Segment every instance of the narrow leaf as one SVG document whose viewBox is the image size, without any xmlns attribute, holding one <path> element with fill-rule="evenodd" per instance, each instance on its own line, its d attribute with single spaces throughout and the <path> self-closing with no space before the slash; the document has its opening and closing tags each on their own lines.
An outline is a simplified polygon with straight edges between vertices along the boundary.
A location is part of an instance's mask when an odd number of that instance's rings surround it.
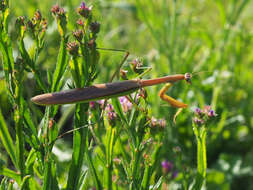
<svg viewBox="0 0 253 190">
<path fill-rule="evenodd" d="M 0 108 L 0 137 L 3 144 L 10 157 L 12 161 L 16 168 L 17 166 L 16 159 L 15 150 L 14 146 L 13 141 L 9 132 L 3 116 L 2 113 L 1 109 Z"/>
</svg>

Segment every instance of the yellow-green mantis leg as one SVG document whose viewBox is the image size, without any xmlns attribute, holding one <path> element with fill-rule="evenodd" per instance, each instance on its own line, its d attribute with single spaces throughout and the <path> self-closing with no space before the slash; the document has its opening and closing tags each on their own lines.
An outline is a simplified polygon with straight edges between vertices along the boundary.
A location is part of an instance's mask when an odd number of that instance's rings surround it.
<svg viewBox="0 0 253 190">
<path fill-rule="evenodd" d="M 160 90 L 159 95 L 161 99 L 169 103 L 172 107 L 181 108 L 186 108 L 187 106 L 187 104 L 184 104 L 184 103 L 177 100 L 165 94 L 168 89 L 174 84 L 172 83 L 168 83 Z"/>
<path fill-rule="evenodd" d="M 187 107 L 187 104 L 184 104 L 184 103 L 177 100 L 165 94 L 169 88 L 174 84 L 172 83 L 168 83 L 159 91 L 159 95 L 161 99 L 167 102 L 172 106 L 178 108 L 179 108 L 177 112 L 176 113 L 173 118 L 173 122 L 176 123 L 176 118 L 180 113 L 183 109 Z"/>
</svg>

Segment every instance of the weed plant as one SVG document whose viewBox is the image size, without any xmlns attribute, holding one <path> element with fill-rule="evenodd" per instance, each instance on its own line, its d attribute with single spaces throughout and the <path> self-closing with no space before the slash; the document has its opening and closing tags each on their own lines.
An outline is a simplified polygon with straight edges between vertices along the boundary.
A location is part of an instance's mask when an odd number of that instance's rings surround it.
<svg viewBox="0 0 253 190">
<path fill-rule="evenodd" d="M 1 189 L 108 189 L 143 189 L 235 189 L 239 187 L 246 189 L 252 189 L 252 141 L 252 111 L 253 101 L 249 98 L 253 93 L 252 74 L 252 35 L 250 31 L 252 17 L 249 13 L 253 5 L 249 0 L 235 1 L 186 1 L 182 0 L 136 1 L 102 1 L 88 2 L 66 1 L 64 5 L 53 5 L 49 8 L 50 0 L 40 4 L 28 2 L 1 0 L 0 11 L 0 48 L 2 61 L 0 75 L 0 97 L 1 101 L 0 120 L 0 171 Z M 154 78 L 170 74 L 191 72 L 195 73 L 192 86 L 181 83 L 175 84 L 171 93 L 173 97 L 177 97 L 189 104 L 188 108 L 178 115 L 175 125 L 173 118 L 177 110 L 166 105 L 157 96 L 159 88 L 153 87 L 122 97 L 68 105 L 40 106 L 33 104 L 30 100 L 34 95 L 88 86 L 97 83 L 103 83 L 115 80 L 125 80 L 138 77 L 144 74 L 146 67 L 154 68 L 144 78 Z M 133 52 L 123 65 L 120 71 L 118 64 L 122 58 L 121 52 Z M 135 54 L 146 54 L 137 60 Z M 28 9 L 27 13 L 22 12 L 20 7 Z M 27 16 L 19 16 L 21 12 Z M 143 69 L 138 69 L 140 63 Z"/>
</svg>

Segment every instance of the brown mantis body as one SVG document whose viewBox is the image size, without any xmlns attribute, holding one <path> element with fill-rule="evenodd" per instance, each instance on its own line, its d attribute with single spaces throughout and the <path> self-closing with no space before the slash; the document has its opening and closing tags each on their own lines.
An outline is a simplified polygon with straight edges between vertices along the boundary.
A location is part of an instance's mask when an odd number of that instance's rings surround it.
<svg viewBox="0 0 253 190">
<path fill-rule="evenodd" d="M 146 80 L 136 79 L 123 81 L 103 84 L 98 84 L 84 88 L 74 89 L 58 92 L 52 93 L 48 93 L 36 96 L 31 99 L 31 101 L 37 104 L 42 105 L 48 105 L 67 104 L 84 102 L 88 102 L 96 100 L 122 96 L 127 95 L 141 88 L 145 87 L 159 84 L 164 83 L 169 83 L 159 92 L 159 96 L 164 100 L 171 104 L 173 107 L 182 108 L 188 107 L 187 105 L 174 99 L 171 97 L 166 95 L 165 93 L 170 86 L 175 82 L 182 80 L 184 80 L 189 83 L 191 82 L 191 76 L 190 72 L 185 74 L 181 74 L 171 75 L 159 78 Z"/>
</svg>

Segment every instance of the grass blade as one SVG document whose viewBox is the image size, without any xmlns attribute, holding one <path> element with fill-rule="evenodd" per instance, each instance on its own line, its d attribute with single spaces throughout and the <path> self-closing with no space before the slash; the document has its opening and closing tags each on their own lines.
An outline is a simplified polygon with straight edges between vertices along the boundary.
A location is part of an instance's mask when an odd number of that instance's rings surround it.
<svg viewBox="0 0 253 190">
<path fill-rule="evenodd" d="M 17 166 L 15 153 L 15 149 L 14 146 L 13 141 L 9 132 L 3 116 L 2 113 L 1 108 L 0 110 L 0 137 L 3 144 L 10 157 L 12 161 L 16 168 Z"/>
<path fill-rule="evenodd" d="M 61 40 L 60 49 L 59 51 L 57 63 L 53 77 L 53 81 L 51 89 L 52 93 L 53 92 L 58 90 L 60 86 L 59 86 L 61 79 L 62 76 L 65 71 L 68 61 L 67 61 L 68 59 L 66 47 L 66 45 L 68 41 L 68 37 L 62 37 Z"/>
</svg>

